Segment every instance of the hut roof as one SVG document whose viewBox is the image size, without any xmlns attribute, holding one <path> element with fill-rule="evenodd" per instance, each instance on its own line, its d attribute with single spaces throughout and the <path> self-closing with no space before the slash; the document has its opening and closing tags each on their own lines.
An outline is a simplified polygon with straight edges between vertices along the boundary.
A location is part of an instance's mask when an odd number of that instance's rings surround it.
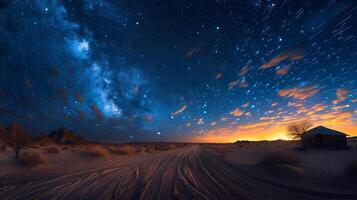
<svg viewBox="0 0 357 200">
<path fill-rule="evenodd" d="M 307 131 L 306 134 L 307 135 L 320 135 L 337 136 L 347 136 L 347 134 L 334 130 L 321 126 L 319 126 L 314 128 L 313 128 Z"/>
</svg>

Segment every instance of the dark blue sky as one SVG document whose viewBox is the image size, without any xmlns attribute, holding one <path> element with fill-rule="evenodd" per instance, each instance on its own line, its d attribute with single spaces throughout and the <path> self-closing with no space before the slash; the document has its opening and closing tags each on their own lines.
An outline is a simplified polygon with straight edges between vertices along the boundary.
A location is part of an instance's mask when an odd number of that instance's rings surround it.
<svg viewBox="0 0 357 200">
<path fill-rule="evenodd" d="M 288 122 L 307 117 L 315 123 L 337 126 L 337 122 L 327 121 L 325 115 L 335 119 L 343 115 L 352 127 L 356 125 L 357 35 L 357 5 L 353 0 L 339 1 L 245 0 L 239 1 L 145 0 L 86 0 L 48 1 L 0 0 L 0 119 L 3 127 L 14 120 L 23 124 L 34 134 L 44 133 L 59 127 L 64 126 L 92 139 L 107 141 L 191 140 L 213 136 L 217 138 L 239 137 L 240 132 L 244 138 L 253 138 L 243 132 L 246 125 L 284 126 Z M 265 139 L 284 138 L 270 133 L 255 138 Z M 220 137 L 221 130 L 233 130 Z"/>
</svg>

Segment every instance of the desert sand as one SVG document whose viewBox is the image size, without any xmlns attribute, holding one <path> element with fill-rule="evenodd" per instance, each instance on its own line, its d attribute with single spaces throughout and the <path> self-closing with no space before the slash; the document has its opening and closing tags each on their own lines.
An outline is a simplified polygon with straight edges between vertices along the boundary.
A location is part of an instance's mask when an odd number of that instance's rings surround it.
<svg viewBox="0 0 357 200">
<path fill-rule="evenodd" d="M 274 142 L 245 142 L 233 144 L 202 144 L 174 145 L 168 149 L 155 149 L 151 151 L 145 149 L 148 144 L 140 144 L 141 149 L 135 152 L 129 150 L 115 153 L 110 145 L 103 145 L 106 153 L 88 153 L 87 147 L 58 147 L 60 153 L 50 153 L 47 146 L 27 148 L 21 153 L 36 152 L 46 158 L 46 162 L 34 167 L 23 166 L 13 159 L 13 153 L 10 149 L 0 152 L 0 199 L 7 199 L 11 200 L 20 199 L 254 199 L 297 199 L 357 199 L 357 191 L 356 182 L 344 176 L 344 168 L 350 163 L 356 160 L 357 150 L 352 144 L 352 149 L 335 151 L 319 149 L 302 151 L 294 149 L 295 143 L 282 141 Z M 261 161 L 268 152 L 277 152 L 292 155 L 301 162 L 298 166 L 278 163 L 262 163 Z M 138 145 L 126 145 L 126 149 L 133 147 L 138 149 Z"/>
</svg>

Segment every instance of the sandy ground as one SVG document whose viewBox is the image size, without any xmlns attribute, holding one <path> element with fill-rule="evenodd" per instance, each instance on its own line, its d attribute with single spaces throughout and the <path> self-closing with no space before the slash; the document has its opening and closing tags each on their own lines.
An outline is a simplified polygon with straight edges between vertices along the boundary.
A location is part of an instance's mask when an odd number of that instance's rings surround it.
<svg viewBox="0 0 357 200">
<path fill-rule="evenodd" d="M 61 150 L 61 154 L 46 154 L 49 164 L 30 169 L 19 166 L 10 156 L 10 151 L 0 152 L 0 199 L 151 199 L 285 199 L 357 199 L 357 188 L 344 185 L 337 181 L 336 177 L 340 177 L 344 165 L 356 158 L 357 149 L 338 151 L 321 150 L 297 151 L 292 148 L 294 144 L 286 143 L 266 143 L 231 144 L 215 145 L 211 144 L 193 145 L 167 151 L 157 151 L 153 153 L 142 152 L 130 155 L 115 155 L 109 154 L 105 157 L 92 158 L 86 155 L 80 150 Z M 290 151 L 298 155 L 303 164 L 300 168 L 291 170 L 271 169 L 257 164 L 261 156 L 266 150 Z M 27 151 L 41 151 L 41 149 L 33 149 Z"/>
</svg>

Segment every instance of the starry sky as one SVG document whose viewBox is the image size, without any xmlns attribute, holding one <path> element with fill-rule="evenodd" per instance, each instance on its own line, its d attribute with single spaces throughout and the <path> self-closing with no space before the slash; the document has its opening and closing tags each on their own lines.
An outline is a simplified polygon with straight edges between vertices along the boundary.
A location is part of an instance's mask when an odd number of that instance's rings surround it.
<svg viewBox="0 0 357 200">
<path fill-rule="evenodd" d="M 13 120 L 22 124 L 35 135 L 42 134 L 59 127 L 65 127 L 93 140 L 116 142 L 149 141 L 230 142 L 240 139 L 256 140 L 286 139 L 285 129 L 288 124 L 301 120 L 309 120 L 315 125 L 323 125 L 357 136 L 357 3 L 352 0 L 309 0 L 303 1 L 285 0 L 81 0 L 0 0 L 0 124 L 4 127 Z"/>
</svg>

